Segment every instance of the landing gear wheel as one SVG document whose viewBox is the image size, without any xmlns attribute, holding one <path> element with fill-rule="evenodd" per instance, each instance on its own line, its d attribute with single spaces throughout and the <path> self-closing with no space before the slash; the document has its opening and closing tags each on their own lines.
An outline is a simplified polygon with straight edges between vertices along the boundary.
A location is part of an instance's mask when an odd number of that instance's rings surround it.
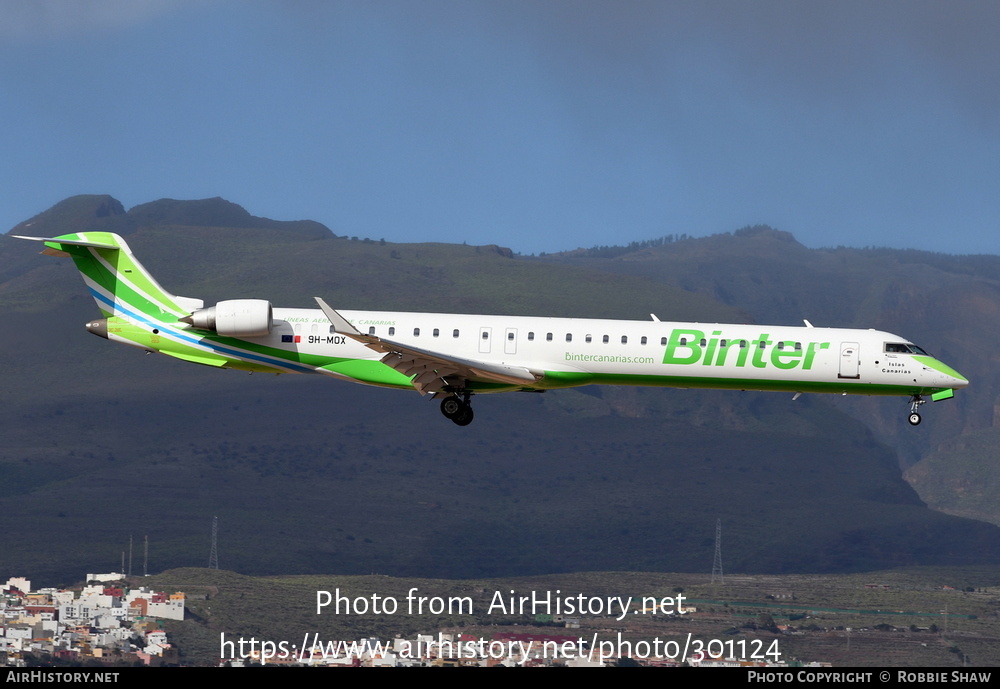
<svg viewBox="0 0 1000 689">
<path fill-rule="evenodd" d="M 918 411 L 919 407 L 926 402 L 920 395 L 913 395 L 910 400 L 911 404 L 910 414 L 908 420 L 912 426 L 918 426 L 921 422 L 921 417 Z"/>
<path fill-rule="evenodd" d="M 447 418 L 454 420 L 462 411 L 467 406 L 456 396 L 452 395 L 443 399 L 440 406 L 442 414 Z"/>
<path fill-rule="evenodd" d="M 473 411 L 470 403 L 471 393 L 464 392 L 461 397 L 457 394 L 450 394 L 441 401 L 440 409 L 444 416 L 460 426 L 465 426 L 471 423 L 474 417 Z"/>
<path fill-rule="evenodd" d="M 463 410 L 456 416 L 452 417 L 452 421 L 457 425 L 462 426 L 467 426 L 473 421 L 474 415 L 472 408 L 468 404 L 463 404 Z"/>
</svg>

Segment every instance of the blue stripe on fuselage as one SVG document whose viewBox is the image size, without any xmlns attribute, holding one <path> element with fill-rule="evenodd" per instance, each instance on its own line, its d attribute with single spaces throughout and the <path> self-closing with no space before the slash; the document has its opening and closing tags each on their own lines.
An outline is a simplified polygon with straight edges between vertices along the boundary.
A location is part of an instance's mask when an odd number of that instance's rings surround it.
<svg viewBox="0 0 1000 689">
<path fill-rule="evenodd" d="M 245 352 L 214 343 L 206 345 L 203 339 L 198 339 L 158 322 L 151 320 L 144 314 L 131 310 L 126 304 L 109 299 L 91 287 L 91 292 L 97 301 L 104 303 L 111 307 L 112 312 L 119 311 L 131 318 L 154 328 L 160 329 L 162 334 L 166 334 L 178 340 L 212 352 L 241 359 L 254 361 L 303 373 L 315 373 L 315 368 L 289 362 L 279 358 Z"/>
</svg>

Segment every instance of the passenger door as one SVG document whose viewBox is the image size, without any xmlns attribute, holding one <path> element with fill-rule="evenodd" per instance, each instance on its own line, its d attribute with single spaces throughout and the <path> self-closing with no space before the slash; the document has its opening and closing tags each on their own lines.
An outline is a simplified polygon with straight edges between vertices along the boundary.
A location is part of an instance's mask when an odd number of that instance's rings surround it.
<svg viewBox="0 0 1000 689">
<path fill-rule="evenodd" d="M 840 352 L 840 364 L 838 377 L 845 379 L 860 379 L 860 371 L 859 344 L 855 342 L 842 342 Z"/>
</svg>

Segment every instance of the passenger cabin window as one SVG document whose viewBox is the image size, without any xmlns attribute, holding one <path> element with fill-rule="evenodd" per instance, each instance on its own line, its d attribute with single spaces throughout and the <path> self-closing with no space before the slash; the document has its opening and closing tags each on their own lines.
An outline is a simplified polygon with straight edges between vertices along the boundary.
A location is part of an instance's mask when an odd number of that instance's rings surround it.
<svg viewBox="0 0 1000 689">
<path fill-rule="evenodd" d="M 508 332 L 507 334 L 507 338 L 509 341 L 513 341 L 515 339 L 514 334 L 514 332 Z"/>
<path fill-rule="evenodd" d="M 585 342 L 587 343 L 591 343 L 592 341 L 592 337 L 590 334 L 586 334 L 588 335 L 585 335 Z"/>
<path fill-rule="evenodd" d="M 627 344 L 628 340 L 628 337 L 624 335 L 621 338 L 621 343 L 623 344 Z"/>
<path fill-rule="evenodd" d="M 375 327 L 370 325 L 368 334 L 371 335 L 375 335 Z"/>
<path fill-rule="evenodd" d="M 664 346 L 667 344 L 667 338 L 665 337 L 661 337 L 660 343 L 663 347 Z"/>
<path fill-rule="evenodd" d="M 413 334 L 415 337 L 420 335 L 420 328 L 418 327 L 419 328 L 414 328 Z"/>
<path fill-rule="evenodd" d="M 646 345 L 647 343 L 647 336 L 642 336 L 640 342 L 641 345 Z"/>
<path fill-rule="evenodd" d="M 533 331 L 529 331 L 527 335 L 527 340 L 529 341 L 533 341 L 534 339 L 534 335 Z"/>
<path fill-rule="evenodd" d="M 395 327 L 389 327 L 388 333 L 390 336 L 394 336 L 395 334 Z"/>
<path fill-rule="evenodd" d="M 720 348 L 724 348 L 723 349 L 727 347 L 727 340 L 723 339 L 721 340 L 720 341 Z"/>
<path fill-rule="evenodd" d="M 682 346 L 687 344 L 687 338 L 685 338 L 681 337 L 679 342 Z"/>
<path fill-rule="evenodd" d="M 796 342 L 795 341 L 794 346 L 795 351 L 801 351 L 802 347 L 801 342 Z"/>
<path fill-rule="evenodd" d="M 568 333 L 566 335 L 566 342 L 571 342 L 572 340 L 572 334 Z"/>
<path fill-rule="evenodd" d="M 546 334 L 546 341 L 552 341 L 553 339 L 553 333 L 550 332 Z"/>
<path fill-rule="evenodd" d="M 459 329 L 454 329 L 453 332 L 453 338 L 458 338 L 459 336 Z"/>
<path fill-rule="evenodd" d="M 483 340 L 487 340 L 489 337 L 489 332 L 487 331 L 483 331 L 482 334 L 482 338 Z"/>
<path fill-rule="evenodd" d="M 433 337 L 438 337 L 440 333 L 438 328 L 434 328 L 432 332 Z"/>
<path fill-rule="evenodd" d="M 608 335 L 604 335 L 603 338 L 603 343 L 608 344 L 609 342 L 609 337 Z"/>
</svg>

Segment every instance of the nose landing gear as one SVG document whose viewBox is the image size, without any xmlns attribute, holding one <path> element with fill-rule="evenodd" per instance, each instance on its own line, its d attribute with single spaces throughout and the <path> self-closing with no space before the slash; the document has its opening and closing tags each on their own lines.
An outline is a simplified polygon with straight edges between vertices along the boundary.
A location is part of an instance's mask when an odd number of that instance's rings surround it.
<svg viewBox="0 0 1000 689">
<path fill-rule="evenodd" d="M 927 402 L 919 395 L 913 395 L 911 398 L 911 408 L 908 420 L 911 425 L 916 426 L 921 423 L 921 417 L 918 412 L 919 406 Z"/>
<path fill-rule="evenodd" d="M 447 418 L 453 421 L 456 425 L 463 426 L 469 425 L 472 421 L 474 416 L 470 401 L 471 394 L 467 392 L 460 397 L 455 394 L 450 395 L 444 398 L 441 403 L 441 412 Z"/>
</svg>

